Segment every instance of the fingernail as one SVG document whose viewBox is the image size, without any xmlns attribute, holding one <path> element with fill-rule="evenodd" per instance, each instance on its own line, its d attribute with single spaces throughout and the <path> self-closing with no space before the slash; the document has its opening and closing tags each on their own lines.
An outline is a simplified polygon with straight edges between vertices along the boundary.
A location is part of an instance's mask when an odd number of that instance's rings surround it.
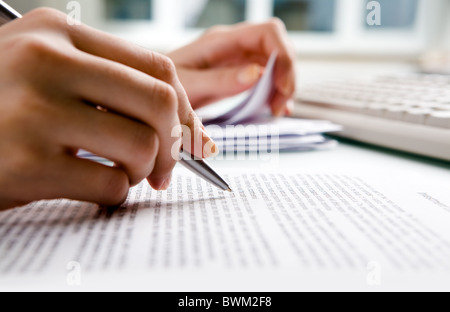
<svg viewBox="0 0 450 312">
<path fill-rule="evenodd" d="M 293 92 L 294 92 L 295 88 L 293 80 L 288 77 L 287 76 L 281 84 L 279 90 L 282 94 L 283 95 L 287 97 L 291 97 Z"/>
<path fill-rule="evenodd" d="M 168 190 L 169 186 L 170 187 L 172 179 L 172 176 L 170 176 L 166 178 L 161 185 L 160 190 L 164 190 L 162 191 Z"/>
<path fill-rule="evenodd" d="M 206 130 L 202 130 L 203 136 L 202 140 L 203 146 L 203 157 L 208 158 L 217 156 L 219 152 L 219 150 L 216 143 L 212 140 Z"/>
<path fill-rule="evenodd" d="M 294 100 L 291 99 L 287 102 L 286 107 L 286 112 L 288 116 L 291 116 L 292 115 L 295 108 L 295 104 Z"/>
<path fill-rule="evenodd" d="M 170 174 L 169 176 L 164 178 L 158 179 L 153 178 L 150 182 L 150 179 L 149 181 L 151 185 L 154 189 L 159 191 L 163 191 L 167 190 L 170 186 L 172 178 L 172 177 Z"/>
<path fill-rule="evenodd" d="M 243 70 L 242 69 L 238 75 L 238 82 L 243 85 L 251 85 L 257 82 L 261 76 L 262 74 L 262 67 L 256 64 L 253 64 L 246 67 Z"/>
<path fill-rule="evenodd" d="M 285 107 L 279 107 L 275 109 L 274 109 L 273 113 L 274 117 L 278 117 L 276 118 L 283 117 L 285 114 Z"/>
</svg>

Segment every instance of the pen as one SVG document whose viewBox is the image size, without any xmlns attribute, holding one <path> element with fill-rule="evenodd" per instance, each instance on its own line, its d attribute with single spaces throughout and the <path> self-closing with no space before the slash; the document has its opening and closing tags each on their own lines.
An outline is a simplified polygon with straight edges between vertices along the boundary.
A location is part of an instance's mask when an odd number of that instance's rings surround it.
<svg viewBox="0 0 450 312">
<path fill-rule="evenodd" d="M 179 163 L 206 181 L 212 184 L 222 190 L 232 192 L 231 188 L 229 186 L 209 165 L 206 161 L 201 159 L 197 160 L 193 156 L 186 152 L 183 151 L 180 153 L 181 159 Z M 0 26 L 5 24 L 17 18 L 21 18 L 22 16 L 5 2 L 0 0 Z"/>
<path fill-rule="evenodd" d="M 7 4 L 3 1 L 0 0 L 0 26 L 5 24 L 10 21 L 11 21 L 17 18 L 21 18 L 22 17 L 21 14 L 20 14 Z"/>
<path fill-rule="evenodd" d="M 232 192 L 231 188 L 209 165 L 205 160 L 201 159 L 196 159 L 190 154 L 184 151 L 183 150 L 180 154 L 181 159 L 179 163 L 194 173 L 213 185 L 220 189 L 224 191 Z"/>
</svg>

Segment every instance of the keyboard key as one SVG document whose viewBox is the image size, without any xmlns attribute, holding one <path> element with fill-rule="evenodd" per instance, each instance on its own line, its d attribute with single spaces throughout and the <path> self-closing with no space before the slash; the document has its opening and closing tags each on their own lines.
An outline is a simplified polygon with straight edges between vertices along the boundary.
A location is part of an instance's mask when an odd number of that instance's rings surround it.
<svg viewBox="0 0 450 312">
<path fill-rule="evenodd" d="M 444 104 L 437 104 L 435 108 L 436 111 L 450 111 L 450 105 Z"/>
<path fill-rule="evenodd" d="M 389 107 L 388 109 L 384 110 L 384 117 L 390 119 L 394 120 L 403 121 L 404 119 L 404 115 L 407 113 L 408 109 L 408 108 L 402 106 L 399 106 L 395 107 Z"/>
<path fill-rule="evenodd" d="M 380 118 L 447 129 L 450 129 L 449 121 L 450 117 L 450 79 L 445 76 L 412 74 L 403 76 L 380 77 L 374 80 L 338 80 L 312 85 L 300 91 L 299 98 L 304 101 L 328 108 L 355 113 L 359 113 Z"/>
<path fill-rule="evenodd" d="M 450 105 L 450 96 L 441 96 L 435 100 L 437 101 L 437 102 L 442 104 L 446 104 Z"/>
<path fill-rule="evenodd" d="M 450 112 L 448 111 L 442 111 L 440 112 L 434 112 L 427 117 L 425 123 L 427 125 L 435 127 L 450 129 Z"/>
<path fill-rule="evenodd" d="M 417 107 L 422 108 L 430 109 L 434 109 L 439 105 L 435 102 L 419 102 L 417 105 Z"/>
<path fill-rule="evenodd" d="M 388 106 L 384 104 L 371 104 L 364 109 L 364 113 L 371 116 L 379 117 L 383 117 Z"/>
<path fill-rule="evenodd" d="M 344 99 L 327 96 L 326 97 L 317 95 L 303 95 L 300 97 L 302 101 L 307 102 L 314 103 L 318 105 L 327 107 L 331 106 L 337 109 L 346 111 L 351 112 L 361 113 L 363 108 L 363 104 L 359 101 L 351 100 Z"/>
<path fill-rule="evenodd" d="M 419 124 L 424 124 L 426 119 L 433 111 L 434 110 L 428 109 L 419 108 L 417 109 L 411 109 L 406 112 L 403 119 L 405 122 Z"/>
</svg>

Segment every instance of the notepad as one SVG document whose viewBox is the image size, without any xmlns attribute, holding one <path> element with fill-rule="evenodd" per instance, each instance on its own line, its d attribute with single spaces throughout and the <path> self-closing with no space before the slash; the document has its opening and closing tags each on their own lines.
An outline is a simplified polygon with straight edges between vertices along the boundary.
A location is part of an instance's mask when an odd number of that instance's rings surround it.
<svg viewBox="0 0 450 312">
<path fill-rule="evenodd" d="M 316 149 L 331 148 L 337 145 L 336 141 L 324 137 L 323 134 L 342 130 L 342 127 L 327 121 L 317 120 L 307 120 L 292 118 L 276 118 L 271 116 L 270 100 L 274 93 L 274 71 L 278 54 L 273 52 L 266 66 L 264 74 L 256 85 L 250 90 L 213 104 L 208 107 L 197 111 L 211 137 L 223 152 L 257 152 L 268 143 L 271 150 L 286 151 L 300 151 Z"/>
</svg>

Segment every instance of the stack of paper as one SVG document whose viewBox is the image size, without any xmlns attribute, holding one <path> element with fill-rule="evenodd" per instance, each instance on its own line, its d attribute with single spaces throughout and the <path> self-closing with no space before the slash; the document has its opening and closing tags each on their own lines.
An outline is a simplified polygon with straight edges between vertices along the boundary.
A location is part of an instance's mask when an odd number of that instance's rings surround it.
<svg viewBox="0 0 450 312">
<path fill-rule="evenodd" d="M 222 152 L 236 152 L 285 151 L 301 151 L 331 148 L 337 145 L 336 141 L 325 138 L 322 134 L 343 130 L 340 126 L 324 121 L 308 120 L 289 118 L 276 118 L 271 116 L 269 103 L 274 91 L 274 70 L 277 54 L 273 53 L 267 65 L 264 75 L 253 89 L 239 95 L 214 104 L 197 112 L 205 125 L 207 130 Z"/>
<path fill-rule="evenodd" d="M 286 118 L 278 119 L 267 118 L 234 126 L 206 126 L 207 130 L 222 152 L 244 152 L 303 151 L 332 148 L 338 145 L 336 141 L 325 138 L 322 134 L 328 132 L 340 130 L 340 127 L 329 122 L 325 121 L 306 120 Z"/>
</svg>

